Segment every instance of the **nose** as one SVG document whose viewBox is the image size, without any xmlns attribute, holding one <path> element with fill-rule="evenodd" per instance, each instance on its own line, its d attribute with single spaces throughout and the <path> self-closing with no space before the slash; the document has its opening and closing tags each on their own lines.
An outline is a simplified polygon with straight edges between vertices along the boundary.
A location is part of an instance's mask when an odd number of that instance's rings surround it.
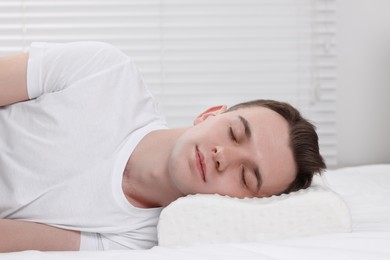
<svg viewBox="0 0 390 260">
<path fill-rule="evenodd" d="M 240 151 L 240 149 L 236 148 L 220 146 L 216 146 L 213 148 L 212 155 L 213 153 L 213 158 L 217 171 L 222 172 L 228 168 L 229 167 L 235 165 L 241 165 L 245 160 L 245 153 Z"/>
<path fill-rule="evenodd" d="M 213 160 L 215 164 L 215 169 L 216 167 L 217 171 L 222 171 L 225 166 L 225 159 L 222 153 L 223 153 L 223 147 L 219 146 L 217 146 L 213 148 L 212 153 Z"/>
</svg>

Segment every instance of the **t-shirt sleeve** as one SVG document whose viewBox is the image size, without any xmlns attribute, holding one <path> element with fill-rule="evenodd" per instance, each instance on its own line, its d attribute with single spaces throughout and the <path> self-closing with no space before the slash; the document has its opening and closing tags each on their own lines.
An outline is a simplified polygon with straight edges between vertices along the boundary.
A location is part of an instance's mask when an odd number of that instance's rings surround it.
<svg viewBox="0 0 390 260">
<path fill-rule="evenodd" d="M 31 45 L 29 52 L 29 56 L 27 72 L 27 84 L 28 94 L 30 99 L 36 98 L 46 93 L 56 92 L 65 89 L 74 83 L 128 61 L 129 57 L 116 48 L 108 44 L 100 42 L 83 42 L 61 43 L 48 43 L 36 42 Z"/>
<path fill-rule="evenodd" d="M 99 251 L 103 250 L 102 242 L 99 234 L 97 233 L 85 232 L 81 232 L 80 235 L 80 251 Z"/>
<path fill-rule="evenodd" d="M 125 234 L 104 234 L 88 232 L 81 232 L 80 245 L 80 251 L 91 251 L 120 250 L 149 249 L 157 245 L 157 241 L 150 239 L 144 239 L 140 238 L 135 240 L 133 239 L 128 239 L 129 234 L 123 233 Z"/>
</svg>

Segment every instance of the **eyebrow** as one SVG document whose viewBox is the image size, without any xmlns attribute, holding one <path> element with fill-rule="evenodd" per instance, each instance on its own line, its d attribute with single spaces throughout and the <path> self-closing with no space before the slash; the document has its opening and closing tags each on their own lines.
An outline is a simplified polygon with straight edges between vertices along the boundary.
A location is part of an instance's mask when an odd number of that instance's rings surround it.
<svg viewBox="0 0 390 260">
<path fill-rule="evenodd" d="M 240 120 L 244 126 L 246 138 L 247 136 L 248 140 L 251 136 L 251 129 L 249 125 L 249 123 L 244 117 L 240 116 L 238 116 Z"/>
<path fill-rule="evenodd" d="M 255 166 L 254 169 L 255 176 L 257 181 L 257 192 L 259 191 L 262 184 L 262 178 L 259 170 L 257 166 Z"/>
<path fill-rule="evenodd" d="M 238 116 L 244 127 L 245 135 L 248 139 L 250 139 L 252 134 L 251 129 L 249 123 L 245 118 L 240 115 Z M 254 173 L 256 178 L 257 184 L 257 192 L 259 191 L 263 181 L 262 182 L 262 177 L 259 170 L 258 166 L 255 165 L 254 168 Z"/>
</svg>

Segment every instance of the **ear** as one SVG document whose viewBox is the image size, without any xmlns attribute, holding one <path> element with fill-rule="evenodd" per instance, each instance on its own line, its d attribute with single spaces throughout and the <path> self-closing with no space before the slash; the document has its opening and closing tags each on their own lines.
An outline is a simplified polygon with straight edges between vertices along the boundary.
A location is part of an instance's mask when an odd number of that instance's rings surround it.
<svg viewBox="0 0 390 260">
<path fill-rule="evenodd" d="M 210 116 L 215 116 L 222 113 L 226 112 L 227 108 L 226 104 L 221 106 L 215 106 L 211 107 L 205 111 L 200 114 L 194 121 L 194 125 L 196 125 L 202 122 L 208 118 Z"/>
</svg>

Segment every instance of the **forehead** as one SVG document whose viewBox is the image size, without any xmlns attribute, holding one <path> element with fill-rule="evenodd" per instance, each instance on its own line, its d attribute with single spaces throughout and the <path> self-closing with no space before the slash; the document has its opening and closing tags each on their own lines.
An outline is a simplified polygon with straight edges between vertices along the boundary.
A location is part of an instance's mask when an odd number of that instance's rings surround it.
<svg viewBox="0 0 390 260">
<path fill-rule="evenodd" d="M 252 134 L 250 150 L 252 158 L 259 166 L 263 181 L 261 192 L 270 195 L 279 193 L 286 189 L 290 183 L 294 180 L 296 173 L 295 163 L 290 145 L 290 132 L 288 122 L 278 113 L 270 109 L 263 107 L 250 107 L 248 108 L 242 108 L 231 112 L 232 121 L 235 117 L 242 116 L 247 120 L 250 126 Z"/>
</svg>

